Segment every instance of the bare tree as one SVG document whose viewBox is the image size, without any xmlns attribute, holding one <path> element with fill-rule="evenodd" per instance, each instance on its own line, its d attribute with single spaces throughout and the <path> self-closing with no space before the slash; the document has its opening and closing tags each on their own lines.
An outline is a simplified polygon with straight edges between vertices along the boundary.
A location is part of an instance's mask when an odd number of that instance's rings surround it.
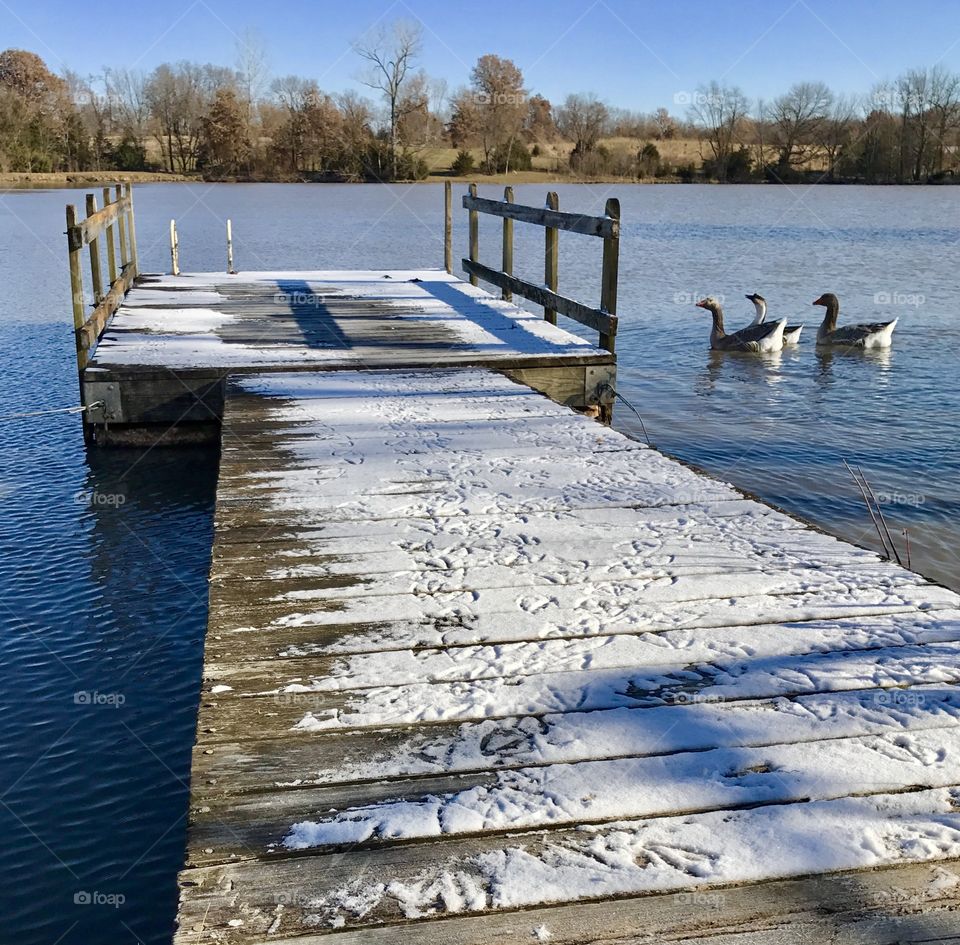
<svg viewBox="0 0 960 945">
<path fill-rule="evenodd" d="M 769 116 L 773 128 L 775 143 L 779 153 L 778 163 L 782 169 L 803 164 L 808 159 L 811 149 L 815 146 L 823 124 L 827 119 L 833 103 L 833 94 L 823 82 L 802 82 L 794 85 L 783 95 L 774 100 L 770 109 Z"/>
<path fill-rule="evenodd" d="M 747 98 L 738 87 L 723 87 L 713 80 L 708 86 L 699 86 L 690 105 L 690 120 L 697 127 L 702 140 L 706 140 L 712 154 L 719 181 L 725 181 L 735 148 L 739 144 L 743 124 L 748 112 L 749 104 Z"/>
<path fill-rule="evenodd" d="M 123 134 L 130 137 L 138 148 L 142 149 L 145 145 L 150 117 L 150 107 L 146 90 L 147 80 L 143 72 L 126 69 L 118 69 L 106 68 L 104 76 L 107 96 L 110 102 L 112 113 Z"/>
<path fill-rule="evenodd" d="M 269 79 L 269 67 L 265 44 L 261 36 L 254 29 L 248 29 L 236 38 L 236 56 L 235 60 L 238 92 L 237 97 L 243 107 L 245 114 L 246 133 L 249 137 L 254 121 L 254 115 L 256 104 L 266 91 Z"/>
<path fill-rule="evenodd" d="M 593 94 L 572 94 L 567 96 L 563 104 L 556 112 L 556 122 L 559 129 L 566 138 L 574 142 L 572 158 L 584 155 L 592 151 L 605 131 L 608 122 L 609 114 L 608 107 Z"/>
<path fill-rule="evenodd" d="M 835 98 L 827 115 L 818 130 L 818 142 L 822 148 L 827 161 L 827 177 L 833 180 L 837 164 L 844 152 L 853 142 L 855 129 L 857 125 L 857 117 L 861 110 L 861 102 L 855 97 L 841 95 Z"/>
<path fill-rule="evenodd" d="M 395 179 L 397 175 L 397 155 L 399 144 L 399 125 L 404 113 L 401 98 L 412 64 L 421 51 L 422 27 L 418 22 L 396 21 L 389 27 L 384 27 L 374 31 L 354 44 L 354 51 L 369 64 L 368 74 L 361 80 L 369 87 L 379 91 L 383 94 L 389 110 L 390 176 Z"/>
<path fill-rule="evenodd" d="M 930 107 L 932 112 L 933 130 L 936 140 L 936 170 L 942 172 L 944 168 L 948 137 L 956 133 L 960 125 L 960 75 L 948 71 L 942 65 L 936 65 L 931 72 L 931 84 Z"/>
</svg>

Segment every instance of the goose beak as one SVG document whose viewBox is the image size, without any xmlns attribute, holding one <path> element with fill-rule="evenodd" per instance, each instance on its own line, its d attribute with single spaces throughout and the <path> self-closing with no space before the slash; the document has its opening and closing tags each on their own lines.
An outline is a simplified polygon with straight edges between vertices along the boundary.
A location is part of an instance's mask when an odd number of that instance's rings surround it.
<svg viewBox="0 0 960 945">
<path fill-rule="evenodd" d="M 822 296 L 817 299 L 818 300 L 813 301 L 812 305 L 824 305 L 825 303 Z"/>
<path fill-rule="evenodd" d="M 695 306 L 701 308 L 706 308 L 705 300 L 702 300 L 695 303 Z"/>
</svg>

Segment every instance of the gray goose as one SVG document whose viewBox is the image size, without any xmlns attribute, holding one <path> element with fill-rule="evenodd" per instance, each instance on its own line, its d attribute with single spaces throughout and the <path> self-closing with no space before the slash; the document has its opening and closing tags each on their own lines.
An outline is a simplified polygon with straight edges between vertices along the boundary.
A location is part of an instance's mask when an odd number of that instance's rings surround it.
<svg viewBox="0 0 960 945">
<path fill-rule="evenodd" d="M 888 322 L 865 323 L 838 328 L 839 301 L 834 293 L 824 293 L 812 304 L 826 307 L 825 317 L 817 332 L 817 346 L 839 346 L 872 349 L 890 348 L 892 342 L 892 334 L 897 324 L 898 318 Z"/>
<path fill-rule="evenodd" d="M 696 303 L 697 307 L 703 308 L 711 313 L 713 322 L 710 338 L 710 342 L 712 350 L 719 350 L 761 353 L 780 351 L 783 346 L 783 334 L 786 323 L 785 318 L 775 322 L 752 325 L 730 334 L 725 333 L 722 307 L 716 298 L 710 296 Z"/>
</svg>

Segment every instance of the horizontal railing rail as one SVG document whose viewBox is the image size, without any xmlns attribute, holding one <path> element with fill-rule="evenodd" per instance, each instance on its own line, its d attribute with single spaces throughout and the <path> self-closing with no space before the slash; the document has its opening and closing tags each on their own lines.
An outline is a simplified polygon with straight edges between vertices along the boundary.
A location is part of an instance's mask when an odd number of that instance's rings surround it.
<svg viewBox="0 0 960 945">
<path fill-rule="evenodd" d="M 460 261 L 473 286 L 482 280 L 500 288 L 504 299 L 512 300 L 514 294 L 543 307 L 545 320 L 556 325 L 558 313 L 598 332 L 600 346 L 613 353 L 618 324 L 617 306 L 620 224 L 620 204 L 615 198 L 607 199 L 603 217 L 559 211 L 559 195 L 549 192 L 545 207 L 533 207 L 514 203 L 512 187 L 506 187 L 502 201 L 478 197 L 476 184 L 471 184 L 467 195 L 462 197 L 462 207 L 468 211 L 469 239 L 469 256 Z M 558 290 L 559 276 L 559 234 L 560 230 L 601 238 L 603 242 L 600 306 L 593 307 L 560 294 Z M 513 225 L 514 221 L 543 227 L 545 231 L 544 256 L 544 284 L 538 284 L 513 276 Z M 479 217 L 481 213 L 501 218 L 503 222 L 501 270 L 495 269 L 479 262 Z M 452 186 L 448 182 L 445 189 L 445 236 L 444 257 L 447 271 L 452 273 Z"/>
</svg>

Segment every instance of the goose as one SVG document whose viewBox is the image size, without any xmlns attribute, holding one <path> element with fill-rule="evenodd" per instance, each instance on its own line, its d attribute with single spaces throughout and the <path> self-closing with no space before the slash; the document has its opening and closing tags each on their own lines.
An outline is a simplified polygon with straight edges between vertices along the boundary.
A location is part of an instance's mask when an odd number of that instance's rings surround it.
<svg viewBox="0 0 960 945">
<path fill-rule="evenodd" d="M 713 324 L 710 337 L 711 349 L 716 350 L 751 352 L 769 352 L 780 351 L 783 346 L 783 332 L 787 322 L 784 318 L 775 322 L 749 326 L 731 334 L 727 334 L 724 329 L 723 312 L 720 303 L 714 297 L 710 296 L 696 303 L 696 306 L 712 312 Z"/>
<path fill-rule="evenodd" d="M 817 332 L 817 346 L 832 345 L 867 349 L 890 348 L 892 341 L 892 334 L 897 324 L 898 318 L 888 322 L 869 323 L 836 328 L 839 311 L 839 301 L 834 293 L 824 293 L 812 304 L 826 307 L 825 317 Z"/>
<path fill-rule="evenodd" d="M 766 300 L 760 295 L 756 293 L 745 295 L 747 299 L 753 302 L 756 312 L 752 325 L 759 325 L 765 322 L 767 306 Z M 804 325 L 794 326 L 789 325 L 785 327 L 783 335 L 783 342 L 784 346 L 798 345 L 803 326 Z"/>
</svg>

